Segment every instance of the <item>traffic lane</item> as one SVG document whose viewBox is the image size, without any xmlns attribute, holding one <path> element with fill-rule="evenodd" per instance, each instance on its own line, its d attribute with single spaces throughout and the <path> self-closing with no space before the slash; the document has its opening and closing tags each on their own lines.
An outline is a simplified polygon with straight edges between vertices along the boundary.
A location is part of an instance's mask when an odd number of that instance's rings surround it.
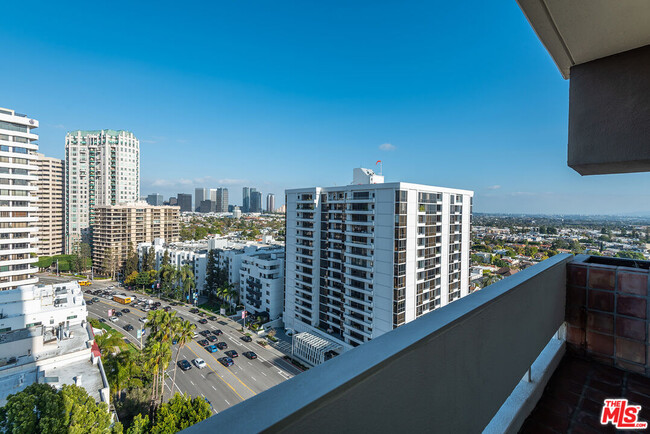
<svg viewBox="0 0 650 434">
<path fill-rule="evenodd" d="M 214 405 L 215 399 L 218 404 L 217 409 L 221 408 L 223 409 L 242 401 L 249 396 L 240 394 L 240 389 L 232 380 L 225 377 L 224 375 L 210 358 L 198 353 L 187 344 L 181 351 L 181 356 L 180 360 L 184 358 L 190 362 L 198 357 L 202 358 L 206 363 L 206 367 L 200 370 L 194 366 L 189 371 L 185 371 L 184 374 L 188 374 L 186 378 L 192 385 L 198 385 L 196 388 L 207 397 Z M 226 406 L 221 407 L 221 400 Z M 214 400 L 209 397 L 213 396 Z"/>
<path fill-rule="evenodd" d="M 115 322 L 108 320 L 108 308 L 115 308 L 115 307 L 100 300 L 100 302 L 94 302 L 93 305 L 87 306 L 89 313 L 98 318 L 103 318 L 107 320 L 106 323 L 123 334 L 138 347 L 140 347 L 140 343 L 137 337 L 137 329 L 139 329 L 141 325 L 138 315 L 133 313 L 123 313 L 121 317 L 117 317 L 117 321 Z M 129 332 L 123 328 L 128 324 L 130 324 L 135 328 Z"/>
</svg>

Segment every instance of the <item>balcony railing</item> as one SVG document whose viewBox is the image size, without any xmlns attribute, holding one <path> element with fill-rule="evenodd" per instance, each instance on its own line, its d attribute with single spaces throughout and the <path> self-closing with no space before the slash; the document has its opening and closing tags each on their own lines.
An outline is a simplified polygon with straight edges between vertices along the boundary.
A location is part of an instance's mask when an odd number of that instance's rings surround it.
<svg viewBox="0 0 650 434">
<path fill-rule="evenodd" d="M 498 413 L 502 424 L 504 419 L 502 405 L 507 401 L 526 373 L 550 344 L 559 341 L 553 337 L 564 324 L 566 295 L 566 265 L 571 259 L 570 255 L 560 254 L 439 309 L 381 336 L 187 429 L 188 433 L 211 432 L 218 426 L 236 426 L 239 432 L 281 431 L 286 432 L 480 432 L 489 427 L 493 429 L 518 430 L 505 422 L 497 428 L 491 422 Z M 564 349 L 563 343 L 556 348 Z"/>
</svg>

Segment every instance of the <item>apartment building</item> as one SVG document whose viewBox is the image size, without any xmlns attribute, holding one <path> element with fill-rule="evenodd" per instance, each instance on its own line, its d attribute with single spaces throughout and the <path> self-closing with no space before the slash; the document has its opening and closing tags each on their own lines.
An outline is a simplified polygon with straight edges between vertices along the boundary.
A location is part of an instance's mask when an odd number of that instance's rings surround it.
<svg viewBox="0 0 650 434">
<path fill-rule="evenodd" d="M 94 341 L 94 335 L 86 321 L 87 311 L 82 292 L 77 281 L 50 285 L 28 285 L 15 289 L 0 292 L 0 389 L 0 405 L 5 405 L 8 395 L 17 393 L 33 383 L 46 383 L 58 388 L 65 384 L 76 384 L 85 388 L 96 401 L 109 403 L 110 391 L 100 359 L 100 352 Z"/>
<path fill-rule="evenodd" d="M 111 129 L 90 131 L 79 130 L 66 133 L 66 199 L 65 244 L 67 253 L 72 252 L 79 242 L 91 242 L 92 238 L 90 227 L 95 223 L 95 207 L 100 206 L 113 205 L 121 203 L 138 201 L 140 196 L 140 159 L 139 142 L 132 132 Z"/>
<path fill-rule="evenodd" d="M 469 191 L 400 182 L 384 183 L 384 178 L 367 169 L 354 169 L 352 185 L 338 187 L 293 189 L 286 191 L 287 216 L 286 225 L 286 283 L 284 321 L 286 328 L 298 333 L 307 332 L 326 337 L 348 349 L 368 341 L 468 294 L 470 226 L 473 192 Z"/>
<path fill-rule="evenodd" d="M 284 294 L 284 248 L 280 247 L 273 249 L 265 249 L 243 255 L 241 260 L 239 282 L 240 298 L 245 310 L 255 316 L 266 315 L 270 321 L 279 319 L 283 314 Z"/>
<path fill-rule="evenodd" d="M 168 239 L 172 242 L 179 241 L 180 223 L 180 207 L 162 206 L 152 206 L 144 202 L 102 206 L 96 207 L 95 223 L 93 227 L 93 261 L 94 267 L 104 274 L 112 274 L 124 266 L 131 245 L 135 250 L 140 243 L 151 242 L 156 238 Z"/>
<path fill-rule="evenodd" d="M 215 211 L 219 213 L 223 213 L 228 212 L 229 198 L 229 193 L 227 188 L 216 188 L 215 201 L 216 205 L 215 206 Z"/>
<path fill-rule="evenodd" d="M 39 126 L 38 121 L 9 109 L 0 108 L 0 290 L 13 289 L 20 285 L 37 283 L 38 279 L 33 273 L 39 270 L 32 265 L 37 261 L 36 255 L 37 234 L 36 180 L 37 165 L 38 135 L 32 131 Z"/>
<path fill-rule="evenodd" d="M 249 212 L 254 213 L 261 213 L 263 212 L 262 205 L 262 193 L 253 189 L 251 189 L 250 194 L 250 207 Z"/>
<path fill-rule="evenodd" d="M 46 157 L 42 154 L 37 154 L 36 164 L 38 168 L 36 172 L 37 180 L 35 184 L 38 189 L 36 193 L 37 200 L 35 204 L 38 208 L 37 215 L 38 219 L 37 252 L 38 256 L 52 256 L 64 253 L 64 209 L 65 205 L 64 190 L 64 175 L 65 169 L 63 160 L 50 157 Z"/>
</svg>

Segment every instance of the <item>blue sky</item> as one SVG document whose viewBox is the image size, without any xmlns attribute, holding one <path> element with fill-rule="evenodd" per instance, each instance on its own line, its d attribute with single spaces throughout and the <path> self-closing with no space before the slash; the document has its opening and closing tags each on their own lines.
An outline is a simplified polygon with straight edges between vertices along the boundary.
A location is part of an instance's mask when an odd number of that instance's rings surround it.
<svg viewBox="0 0 650 434">
<path fill-rule="evenodd" d="M 231 203 L 240 203 L 242 185 L 255 186 L 264 193 L 273 192 L 281 204 L 285 188 L 349 183 L 353 166 L 372 167 L 381 158 L 386 179 L 475 190 L 475 212 L 577 213 L 650 213 L 650 174 L 582 177 L 566 166 L 568 86 L 535 35 L 514 0 L 503 2 L 298 2 L 89 2 L 67 3 L 34 1 L 27 8 L 15 2 L 3 6 L 3 23 L 0 27 L 4 66 L 0 71 L 0 104 L 39 119 L 40 147 L 44 154 L 62 158 L 66 130 L 111 128 L 132 130 L 141 141 L 142 195 L 158 191 L 168 197 L 197 187 L 230 187 Z"/>
</svg>

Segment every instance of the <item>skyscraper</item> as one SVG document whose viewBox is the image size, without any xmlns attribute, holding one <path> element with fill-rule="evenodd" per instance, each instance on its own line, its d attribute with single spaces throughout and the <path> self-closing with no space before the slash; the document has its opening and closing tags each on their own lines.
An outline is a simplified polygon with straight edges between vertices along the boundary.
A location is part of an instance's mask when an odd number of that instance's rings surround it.
<svg viewBox="0 0 650 434">
<path fill-rule="evenodd" d="M 159 194 L 149 194 L 147 197 L 147 202 L 149 205 L 156 206 L 162 206 L 164 201 L 163 196 Z"/>
<path fill-rule="evenodd" d="M 177 196 L 177 204 L 180 208 L 181 213 L 182 212 L 189 212 L 193 211 L 192 202 L 192 196 L 191 194 L 187 194 L 179 193 Z"/>
<path fill-rule="evenodd" d="M 249 187 L 243 187 L 242 192 L 242 212 L 245 213 L 249 212 L 250 208 L 250 191 Z"/>
<path fill-rule="evenodd" d="M 2 217 L 7 217 L 8 222 L 2 223 L 3 230 L 0 239 L 0 248 L 3 252 L 0 256 L 0 290 L 13 289 L 20 285 L 35 284 L 39 279 L 33 274 L 39 270 L 32 265 L 37 261 L 35 235 L 38 230 L 36 223 L 37 209 L 33 204 L 37 199 L 35 193 L 37 188 L 34 184 L 38 155 L 37 135 L 31 131 L 39 126 L 38 121 L 17 113 L 13 110 L 1 108 L 0 114 L 0 180 L 3 184 L 0 190 L 0 204 Z"/>
<path fill-rule="evenodd" d="M 256 189 L 251 189 L 250 194 L 250 208 L 249 212 L 256 213 L 261 213 L 262 211 L 262 193 L 255 190 Z"/>
<path fill-rule="evenodd" d="M 109 205 L 140 200 L 140 165 L 139 142 L 132 132 L 106 129 L 90 131 L 79 130 L 66 133 L 66 219 L 65 240 L 66 252 L 70 254 L 79 242 L 90 242 L 90 227 L 94 222 L 94 210 L 96 206 Z"/>
<path fill-rule="evenodd" d="M 195 211 L 199 212 L 200 205 L 202 201 L 211 199 L 210 198 L 209 191 L 207 188 L 195 188 Z"/>
<path fill-rule="evenodd" d="M 345 348 L 357 346 L 468 294 L 470 225 L 473 192 L 400 182 L 384 183 L 382 177 L 367 169 L 354 169 L 354 185 L 324 188 L 320 187 L 287 190 L 285 326 L 297 332 L 307 332 L 326 337 Z"/>
<path fill-rule="evenodd" d="M 267 213 L 273 213 L 275 209 L 275 195 L 271 193 L 268 193 L 267 196 L 266 205 L 266 209 Z"/>
<path fill-rule="evenodd" d="M 42 154 L 36 154 L 39 158 L 35 161 L 38 167 L 36 184 L 37 188 L 36 192 L 38 212 L 37 211 L 39 229 L 37 235 L 38 256 L 50 256 L 64 254 L 64 208 L 65 204 L 64 195 L 64 174 L 65 170 L 64 161 L 56 158 L 46 157 Z"/>
<path fill-rule="evenodd" d="M 228 212 L 229 198 L 229 193 L 227 188 L 218 188 L 216 191 L 216 212 Z"/>
</svg>

